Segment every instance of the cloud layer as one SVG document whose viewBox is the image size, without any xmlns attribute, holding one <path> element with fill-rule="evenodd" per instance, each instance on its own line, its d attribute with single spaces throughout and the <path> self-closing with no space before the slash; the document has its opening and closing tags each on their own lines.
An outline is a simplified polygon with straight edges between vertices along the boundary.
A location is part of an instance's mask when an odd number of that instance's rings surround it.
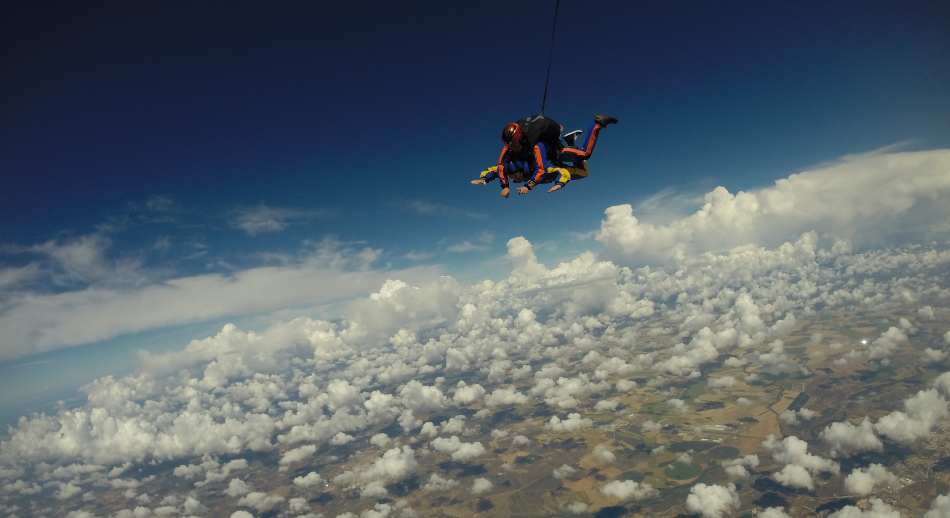
<svg viewBox="0 0 950 518">
<path fill-rule="evenodd" d="M 607 257 L 622 264 L 662 263 L 672 260 L 679 260 L 707 251 L 722 251 L 741 245 L 774 246 L 808 231 L 852 242 L 858 247 L 917 241 L 950 235 L 950 151 L 950 149 L 899 153 L 874 153 L 847 157 L 836 163 L 797 173 L 777 181 L 770 187 L 733 194 L 723 187 L 718 187 L 704 196 L 702 206 L 692 214 L 664 223 L 649 224 L 639 221 L 630 204 L 607 207 L 597 238 L 605 247 Z"/>
</svg>

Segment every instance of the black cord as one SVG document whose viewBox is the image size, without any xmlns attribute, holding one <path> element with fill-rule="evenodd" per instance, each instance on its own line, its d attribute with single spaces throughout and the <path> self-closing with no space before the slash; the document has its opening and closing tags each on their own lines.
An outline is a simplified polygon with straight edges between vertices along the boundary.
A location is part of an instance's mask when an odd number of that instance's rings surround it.
<svg viewBox="0 0 950 518">
<path fill-rule="evenodd" d="M 549 50 L 549 56 L 543 96 L 540 114 L 543 115 L 545 109 L 550 77 L 551 68 L 553 59 L 553 54 L 555 39 L 557 19 L 560 0 L 556 0 L 554 16 L 551 34 L 551 40 Z"/>
</svg>

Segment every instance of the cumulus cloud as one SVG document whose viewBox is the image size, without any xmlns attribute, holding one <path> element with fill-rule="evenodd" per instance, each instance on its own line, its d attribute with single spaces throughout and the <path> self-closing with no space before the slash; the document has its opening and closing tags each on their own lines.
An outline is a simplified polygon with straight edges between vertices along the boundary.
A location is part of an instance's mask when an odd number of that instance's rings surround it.
<svg viewBox="0 0 950 518">
<path fill-rule="evenodd" d="M 607 256 L 622 263 L 663 262 L 709 251 L 719 251 L 742 245 L 776 245 L 808 231 L 815 231 L 849 240 L 859 245 L 878 245 L 884 240 L 898 240 L 905 228 L 913 226 L 916 236 L 939 234 L 938 225 L 950 217 L 950 150 L 896 153 L 873 153 L 847 157 L 836 163 L 791 175 L 766 188 L 733 194 L 723 187 L 718 187 L 704 196 L 702 205 L 696 212 L 664 224 L 643 223 L 634 216 L 633 206 L 626 204 L 607 208 L 597 239 L 606 247 Z"/>
<path fill-rule="evenodd" d="M 473 495 L 480 495 L 485 493 L 489 491 L 494 487 L 491 481 L 486 478 L 481 477 L 474 479 L 471 491 Z"/>
<path fill-rule="evenodd" d="M 615 454 L 611 452 L 605 444 L 598 444 L 594 449 L 592 454 L 597 461 L 603 464 L 608 464 L 613 463 L 616 459 Z"/>
<path fill-rule="evenodd" d="M 734 485 L 723 486 L 700 483 L 691 487 L 686 503 L 687 510 L 700 515 L 704 518 L 723 518 L 739 507 L 740 501 Z"/>
<path fill-rule="evenodd" d="M 869 359 L 876 360 L 882 359 L 891 357 L 897 349 L 908 340 L 907 336 L 901 329 L 892 326 L 879 337 L 872 342 L 868 348 Z"/>
<path fill-rule="evenodd" d="M 240 497 L 250 492 L 250 487 L 242 480 L 238 478 L 230 480 L 226 489 L 225 492 L 228 496 L 235 498 Z"/>
<path fill-rule="evenodd" d="M 860 424 L 856 426 L 848 422 L 838 422 L 828 425 L 821 433 L 821 437 L 831 448 L 831 456 L 848 455 L 868 451 L 883 451 L 883 444 L 874 431 L 873 426 L 868 418 L 864 418 Z"/>
<path fill-rule="evenodd" d="M 757 455 L 751 454 L 739 458 L 721 462 L 722 466 L 728 475 L 737 478 L 746 478 L 750 476 L 750 471 L 748 470 L 758 467 L 760 461 Z"/>
<path fill-rule="evenodd" d="M 360 483 L 363 496 L 385 496 L 386 492 L 383 485 L 404 480 L 414 473 L 418 466 L 413 449 L 409 446 L 404 446 L 400 448 L 392 448 L 363 469 L 356 471 L 346 471 L 334 478 L 335 482 L 346 484 Z"/>
<path fill-rule="evenodd" d="M 652 497 L 658 494 L 656 490 L 651 485 L 630 480 L 615 480 L 608 483 L 601 487 L 601 492 L 605 495 L 622 501 L 633 500 L 641 500 Z"/>
<path fill-rule="evenodd" d="M 385 448 L 390 444 L 391 440 L 389 436 L 384 433 L 378 433 L 373 435 L 370 439 L 370 444 L 374 445 L 381 448 Z"/>
<path fill-rule="evenodd" d="M 905 411 L 895 411 L 879 419 L 875 425 L 875 430 L 882 435 L 890 439 L 903 444 L 909 444 L 929 434 L 939 421 L 950 414 L 947 401 L 933 389 L 921 391 L 914 396 L 904 401 Z"/>
<path fill-rule="evenodd" d="M 459 485 L 458 481 L 453 479 L 440 476 L 438 473 L 432 473 L 428 481 L 423 487 L 424 490 L 431 492 L 437 492 L 446 491 L 454 488 Z"/>
<path fill-rule="evenodd" d="M 478 401 L 485 395 L 486 391 L 481 385 L 477 384 L 468 385 L 463 381 L 459 381 L 453 396 L 453 401 L 459 404 L 471 404 Z"/>
<path fill-rule="evenodd" d="M 293 480 L 293 484 L 301 488 L 308 488 L 315 487 L 324 482 L 321 476 L 315 472 L 309 472 L 308 475 L 295 477 Z"/>
<path fill-rule="evenodd" d="M 270 512 L 284 502 L 285 498 L 279 495 L 269 494 L 261 492 L 250 492 L 244 496 L 238 501 L 238 505 L 253 508 L 259 512 L 263 513 Z"/>
<path fill-rule="evenodd" d="M 866 510 L 860 508 L 852 505 L 848 505 L 836 512 L 829 515 L 828 518 L 901 518 L 901 513 L 878 498 L 870 498 L 870 508 Z"/>
<path fill-rule="evenodd" d="M 734 386 L 736 382 L 735 378 L 732 376 L 723 376 L 715 378 L 707 380 L 707 385 L 711 388 L 728 388 Z"/>
<path fill-rule="evenodd" d="M 283 467 L 308 459 L 316 452 L 316 445 L 307 445 L 286 451 L 281 457 L 279 464 Z"/>
<path fill-rule="evenodd" d="M 528 401 L 528 397 L 525 395 L 512 388 L 500 388 L 493 391 L 490 395 L 485 398 L 485 404 L 491 407 L 497 406 L 514 405 L 524 404 Z"/>
<path fill-rule="evenodd" d="M 840 472 L 838 464 L 828 459 L 807 452 L 809 446 L 807 442 L 795 436 L 789 436 L 780 441 L 770 434 L 762 444 L 770 452 L 775 460 L 786 465 L 795 464 L 813 473 L 825 472 L 836 473 Z"/>
<path fill-rule="evenodd" d="M 353 441 L 354 437 L 350 435 L 343 432 L 339 432 L 330 440 L 330 444 L 337 446 L 345 445 Z"/>
<path fill-rule="evenodd" d="M 480 442 L 467 443 L 463 442 L 456 435 L 449 438 L 437 438 L 430 443 L 433 449 L 437 451 L 450 454 L 453 460 L 465 462 L 486 454 L 486 450 Z"/>
<path fill-rule="evenodd" d="M 852 471 L 845 479 L 845 487 L 848 492 L 859 495 L 864 496 L 871 494 L 877 486 L 893 486 L 897 484 L 897 477 L 891 473 L 883 466 L 879 464 L 872 464 L 866 468 L 858 468 Z"/>
<path fill-rule="evenodd" d="M 559 467 L 553 470 L 552 475 L 555 479 L 561 479 L 568 478 L 572 476 L 578 472 L 578 470 L 566 464 L 564 464 Z"/>
<path fill-rule="evenodd" d="M 790 425 L 798 425 L 801 420 L 809 420 L 816 416 L 816 412 L 806 408 L 802 408 L 796 411 L 788 410 L 783 411 L 780 415 L 780 420 L 784 423 Z"/>
<path fill-rule="evenodd" d="M 810 473 L 804 467 L 794 464 L 787 464 L 783 469 L 778 472 L 773 474 L 772 478 L 785 486 L 810 490 L 814 490 L 814 483 Z"/>
<path fill-rule="evenodd" d="M 931 504 L 930 508 L 924 516 L 923 518 L 945 518 L 950 516 L 950 495 L 938 495 Z"/>
<path fill-rule="evenodd" d="M 755 517 L 762 518 L 791 518 L 791 516 L 785 512 L 783 508 L 775 507 L 769 507 L 757 513 Z"/>
<path fill-rule="evenodd" d="M 551 418 L 545 426 L 549 429 L 555 432 L 571 432 L 589 428 L 593 426 L 593 421 L 590 419 L 581 417 L 580 413 L 570 413 L 566 419 L 562 420 L 556 416 L 552 416 Z"/>
</svg>

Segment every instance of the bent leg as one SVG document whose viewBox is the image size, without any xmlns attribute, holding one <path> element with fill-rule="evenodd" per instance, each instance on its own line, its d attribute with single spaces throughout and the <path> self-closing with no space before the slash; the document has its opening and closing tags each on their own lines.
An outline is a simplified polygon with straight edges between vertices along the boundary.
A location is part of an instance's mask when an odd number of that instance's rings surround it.
<svg viewBox="0 0 950 518">
<path fill-rule="evenodd" d="M 585 160 L 590 158 L 594 150 L 597 140 L 599 131 L 604 127 L 594 121 L 588 133 L 584 148 L 566 147 L 561 150 L 561 154 L 565 155 L 565 159 L 569 159 L 576 163 L 577 163 L 581 160 Z"/>
</svg>

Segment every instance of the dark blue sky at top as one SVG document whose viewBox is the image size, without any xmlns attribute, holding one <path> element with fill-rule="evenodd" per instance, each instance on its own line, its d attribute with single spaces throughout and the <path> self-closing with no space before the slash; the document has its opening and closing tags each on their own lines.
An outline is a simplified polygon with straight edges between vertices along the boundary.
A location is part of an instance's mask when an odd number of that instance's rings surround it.
<svg viewBox="0 0 950 518">
<path fill-rule="evenodd" d="M 516 234 L 542 240 L 595 229 L 606 206 L 640 200 L 667 187 L 699 192 L 719 184 L 734 191 L 759 186 L 816 163 L 901 142 L 922 148 L 950 146 L 950 8 L 946 2 L 731 3 L 562 2 L 547 113 L 570 128 L 587 128 L 592 113 L 615 114 L 622 122 L 604 132 L 591 166 L 592 176 L 552 196 L 538 189 L 525 198 L 500 199 L 497 184 L 477 189 L 467 181 L 496 160 L 502 124 L 539 110 L 554 1 L 496 2 L 123 3 L 88 5 L 78 2 L 41 7 L 23 3 L 4 14 L 0 138 L 0 242 L 30 245 L 66 233 L 81 234 L 157 194 L 171 198 L 196 227 L 185 225 L 125 235 L 125 247 L 141 246 L 162 234 L 205 240 L 222 256 L 240 256 L 243 251 L 291 248 L 301 240 L 335 235 L 344 240 L 362 240 L 396 254 L 460 240 L 486 230 L 496 233 L 496 248 Z M 229 210 L 262 204 L 325 211 L 328 215 L 280 233 L 248 237 L 227 225 Z M 426 216 L 404 208 L 414 199 L 453 207 Z"/>
</svg>

